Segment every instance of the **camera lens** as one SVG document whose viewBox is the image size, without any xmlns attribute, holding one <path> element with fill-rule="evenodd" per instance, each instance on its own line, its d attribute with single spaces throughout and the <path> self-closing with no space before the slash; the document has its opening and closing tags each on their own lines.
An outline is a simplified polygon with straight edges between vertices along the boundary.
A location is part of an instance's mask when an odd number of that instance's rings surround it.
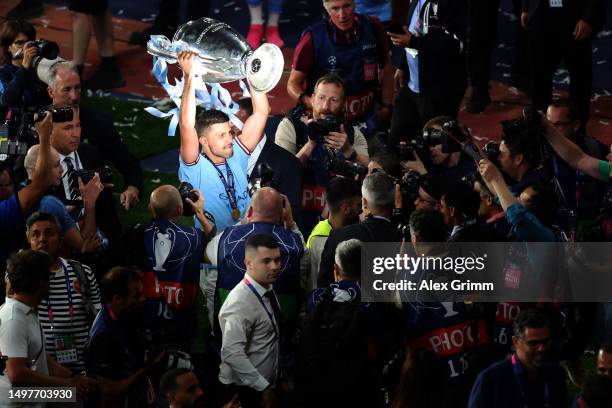
<svg viewBox="0 0 612 408">
<path fill-rule="evenodd" d="M 53 60 L 57 58 L 59 54 L 59 47 L 57 43 L 51 41 L 41 40 L 37 43 L 38 49 L 38 53 L 41 57 L 46 59 Z"/>
</svg>

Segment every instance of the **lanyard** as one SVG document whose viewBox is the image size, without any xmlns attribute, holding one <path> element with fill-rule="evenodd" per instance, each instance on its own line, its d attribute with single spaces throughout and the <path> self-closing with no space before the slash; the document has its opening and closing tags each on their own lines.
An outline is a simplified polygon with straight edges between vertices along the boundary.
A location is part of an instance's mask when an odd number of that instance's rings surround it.
<svg viewBox="0 0 612 408">
<path fill-rule="evenodd" d="M 273 326 L 274 330 L 277 335 L 279 334 L 277 328 L 274 318 L 273 314 L 269 311 L 264 302 L 263 299 L 256 289 L 249 280 L 245 276 L 243 279 L 244 282 L 254 294 L 257 298 L 263 307 L 271 322 Z M 271 303 L 274 300 L 270 299 Z"/>
<path fill-rule="evenodd" d="M 68 302 L 69 308 L 68 310 L 71 321 L 74 314 L 74 311 L 72 298 L 72 294 L 70 282 L 67 269 L 61 260 L 60 262 L 64 273 L 66 287 L 68 298 Z M 54 318 L 53 311 L 49 297 L 47 299 L 47 307 L 48 317 L 50 321 L 51 325 L 51 330 L 53 330 L 53 322 Z"/>
<path fill-rule="evenodd" d="M 210 162 L 213 167 L 217 172 L 220 179 L 224 187 L 230 203 L 231 209 L 234 210 L 238 209 L 237 201 L 236 199 L 235 192 L 234 177 L 230 167 L 226 159 L 224 163 L 226 167 L 227 180 L 223 174 L 217 167 L 213 161 L 204 154 L 203 156 Z"/>
<path fill-rule="evenodd" d="M 512 368 L 518 383 L 521 395 L 525 404 L 525 408 L 527 408 L 527 400 L 526 396 L 521 379 L 522 369 L 517 361 L 516 354 L 513 354 L 511 358 Z M 544 408 L 550 408 L 550 392 L 548 382 L 544 382 Z"/>
</svg>

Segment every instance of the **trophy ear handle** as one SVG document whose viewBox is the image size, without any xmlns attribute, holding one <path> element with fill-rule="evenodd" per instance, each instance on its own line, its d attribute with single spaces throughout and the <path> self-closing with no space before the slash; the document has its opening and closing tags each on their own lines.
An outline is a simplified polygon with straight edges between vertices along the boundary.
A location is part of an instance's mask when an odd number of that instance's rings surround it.
<svg viewBox="0 0 612 408">
<path fill-rule="evenodd" d="M 177 62 L 176 57 L 177 53 L 174 49 L 172 41 L 163 35 L 151 35 L 146 47 L 149 54 L 159 57 L 165 60 L 171 64 Z"/>
<path fill-rule="evenodd" d="M 284 66 L 284 58 L 282 52 L 279 47 L 271 43 L 264 43 L 253 52 L 247 60 L 246 73 L 247 80 L 253 89 L 259 92 L 267 93 L 273 89 L 281 78 Z"/>
</svg>

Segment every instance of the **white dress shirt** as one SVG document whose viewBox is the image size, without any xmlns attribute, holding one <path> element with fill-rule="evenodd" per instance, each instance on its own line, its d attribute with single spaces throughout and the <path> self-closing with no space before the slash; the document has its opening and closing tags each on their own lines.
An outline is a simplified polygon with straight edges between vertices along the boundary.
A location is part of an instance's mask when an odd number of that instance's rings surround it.
<svg viewBox="0 0 612 408">
<path fill-rule="evenodd" d="M 250 387 L 260 392 L 275 383 L 277 376 L 279 353 L 279 343 L 278 326 L 269 300 L 264 294 L 272 289 L 266 289 L 249 276 L 245 274 L 263 301 L 263 305 L 243 280 L 230 292 L 219 313 L 219 321 L 222 334 L 221 362 L 219 377 L 220 382 L 224 384 L 233 384 Z"/>
</svg>

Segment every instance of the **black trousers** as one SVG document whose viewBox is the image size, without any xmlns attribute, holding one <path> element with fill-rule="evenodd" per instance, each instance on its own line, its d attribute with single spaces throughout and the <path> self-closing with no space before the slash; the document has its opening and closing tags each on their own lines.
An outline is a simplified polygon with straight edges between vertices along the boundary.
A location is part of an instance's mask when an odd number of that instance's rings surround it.
<svg viewBox="0 0 612 408">
<path fill-rule="evenodd" d="M 496 43 L 498 20 L 498 11 L 500 4 L 500 0 L 469 0 L 469 29 L 467 55 L 468 74 L 472 88 L 472 95 L 478 97 L 488 94 L 488 90 L 491 72 L 491 59 Z M 521 0 L 513 0 L 513 12 L 517 18 L 516 27 L 514 59 L 512 75 L 520 88 L 524 77 L 528 75 L 527 64 L 527 32 L 520 26 Z"/>
<path fill-rule="evenodd" d="M 572 38 L 573 29 L 568 29 L 561 31 L 533 31 L 529 33 L 531 80 L 531 92 L 533 104 L 536 108 L 545 111 L 552 99 L 553 76 L 559 64 L 563 61 L 569 72 L 569 98 L 577 107 L 583 124 L 587 123 L 590 112 L 590 103 L 592 88 L 592 38 L 584 41 L 577 41 Z"/>
<path fill-rule="evenodd" d="M 460 105 L 464 95 L 465 89 L 461 91 L 457 90 L 453 91 L 449 90 L 445 95 L 438 97 L 430 97 L 420 94 L 416 94 L 407 87 L 403 87 L 398 94 L 395 100 L 391 124 L 389 147 L 392 149 L 401 141 L 406 141 L 421 137 L 423 125 L 432 118 L 442 115 L 451 116 L 454 120 L 457 117 Z"/>
<path fill-rule="evenodd" d="M 226 393 L 227 391 L 226 398 L 225 397 L 226 402 L 232 399 L 234 395 L 238 394 L 240 403 L 242 408 L 261 408 L 262 400 L 262 393 L 255 390 L 249 387 L 243 386 L 239 386 L 235 384 L 231 384 L 227 386 Z"/>
</svg>

